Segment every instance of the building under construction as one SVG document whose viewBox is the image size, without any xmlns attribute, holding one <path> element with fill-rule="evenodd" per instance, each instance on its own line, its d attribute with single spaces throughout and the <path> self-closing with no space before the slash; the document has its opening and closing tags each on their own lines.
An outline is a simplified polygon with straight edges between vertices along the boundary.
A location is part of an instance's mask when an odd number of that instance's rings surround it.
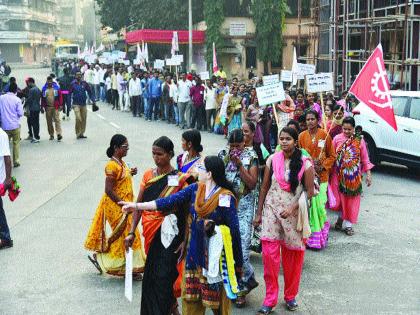
<svg viewBox="0 0 420 315">
<path fill-rule="evenodd" d="M 311 20 L 303 22 L 298 15 L 299 27 L 299 34 L 302 27 L 310 27 L 310 40 L 315 48 L 309 55 L 299 57 L 301 61 L 305 60 L 309 63 L 316 64 L 318 72 L 333 72 L 336 79 L 336 91 L 343 91 L 348 89 L 374 48 L 381 42 L 389 80 L 393 89 L 414 90 L 420 90 L 420 79 L 419 62 L 420 49 L 419 45 L 420 11 L 420 0 L 310 0 Z M 299 13 L 309 1 L 298 0 Z M 299 51 L 301 40 L 297 40 L 298 51 Z"/>
</svg>

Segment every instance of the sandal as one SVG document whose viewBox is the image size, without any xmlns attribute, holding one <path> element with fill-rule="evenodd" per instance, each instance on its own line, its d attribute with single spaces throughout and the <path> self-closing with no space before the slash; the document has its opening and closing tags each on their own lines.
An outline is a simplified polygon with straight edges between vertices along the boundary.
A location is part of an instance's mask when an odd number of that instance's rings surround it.
<svg viewBox="0 0 420 315">
<path fill-rule="evenodd" d="M 88 254 L 88 258 L 90 261 L 95 267 L 99 272 L 99 274 L 103 274 L 101 273 L 103 272 L 99 264 L 96 259 L 96 255 L 94 254 L 93 253 L 93 258 L 89 255 Z"/>
<path fill-rule="evenodd" d="M 271 307 L 263 305 L 259 310 L 257 313 L 257 315 L 267 315 L 272 313 L 274 309 L 274 307 Z"/>
<path fill-rule="evenodd" d="M 290 301 L 286 301 L 286 306 L 289 311 L 294 311 L 298 309 L 298 305 L 295 299 L 294 299 Z"/>
<path fill-rule="evenodd" d="M 352 236 L 354 235 L 354 231 L 352 227 L 349 227 L 345 228 L 345 234 L 348 236 Z"/>
<path fill-rule="evenodd" d="M 338 218 L 336 222 L 334 228 L 336 229 L 334 230 L 341 231 L 342 229 L 343 220 L 342 218 Z"/>
<path fill-rule="evenodd" d="M 13 247 L 13 241 L 11 240 L 0 239 L 0 250 L 3 249 L 9 248 Z"/>
<path fill-rule="evenodd" d="M 245 306 L 246 302 L 245 296 L 238 296 L 236 300 L 235 301 L 235 306 L 238 308 L 243 308 Z"/>
<path fill-rule="evenodd" d="M 136 281 L 142 281 L 143 279 L 143 274 L 141 273 L 133 273 L 133 280 Z"/>
</svg>

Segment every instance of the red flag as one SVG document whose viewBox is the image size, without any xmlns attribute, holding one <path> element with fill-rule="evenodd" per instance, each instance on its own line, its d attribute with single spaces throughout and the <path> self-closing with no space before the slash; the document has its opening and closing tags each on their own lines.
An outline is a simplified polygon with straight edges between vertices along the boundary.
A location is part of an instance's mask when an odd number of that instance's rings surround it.
<svg viewBox="0 0 420 315">
<path fill-rule="evenodd" d="M 213 41 L 213 73 L 216 73 L 218 70 L 217 58 L 216 53 L 215 43 Z"/>
<path fill-rule="evenodd" d="M 397 131 L 397 127 L 390 93 L 390 86 L 385 67 L 382 48 L 381 44 L 379 44 L 367 61 L 363 67 L 349 90 L 349 92 L 356 96 L 358 99 L 369 107 L 392 127 Z"/>
</svg>

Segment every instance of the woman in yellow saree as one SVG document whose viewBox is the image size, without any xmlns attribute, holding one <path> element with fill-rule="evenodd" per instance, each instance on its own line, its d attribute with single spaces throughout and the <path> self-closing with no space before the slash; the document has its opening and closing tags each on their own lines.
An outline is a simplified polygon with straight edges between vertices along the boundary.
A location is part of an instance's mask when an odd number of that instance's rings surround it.
<svg viewBox="0 0 420 315">
<path fill-rule="evenodd" d="M 126 215 L 122 213 L 121 208 L 117 203 L 121 201 L 133 201 L 132 175 L 137 174 L 137 168 L 129 168 L 122 158 L 126 156 L 129 148 L 127 137 L 117 134 L 112 137 L 110 146 L 107 150 L 107 155 L 110 159 L 105 168 L 106 181 L 105 182 L 105 192 L 99 204 L 97 209 L 85 243 L 85 248 L 94 252 L 93 256 L 88 256 L 89 260 L 93 263 L 100 273 L 105 272 L 110 275 L 121 276 L 125 276 L 125 253 L 124 240 L 131 230 L 132 220 L 132 215 Z M 141 279 L 141 273 L 144 267 L 145 258 L 138 230 L 135 230 L 136 239 L 133 245 L 133 271 L 134 279 Z M 111 235 L 106 236 L 106 224 L 108 223 L 112 230 Z"/>
</svg>

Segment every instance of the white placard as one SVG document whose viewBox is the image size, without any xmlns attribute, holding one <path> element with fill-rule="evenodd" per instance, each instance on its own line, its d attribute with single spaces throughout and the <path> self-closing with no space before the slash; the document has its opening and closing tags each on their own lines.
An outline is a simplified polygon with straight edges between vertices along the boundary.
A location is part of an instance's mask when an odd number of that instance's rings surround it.
<svg viewBox="0 0 420 315">
<path fill-rule="evenodd" d="M 282 82 L 279 82 L 279 83 L 266 86 L 258 87 L 256 89 L 259 105 L 262 106 L 268 105 L 285 100 L 286 99 L 284 90 Z"/>
<path fill-rule="evenodd" d="M 99 57 L 98 62 L 101 64 L 105 64 L 107 60 L 107 59 L 103 57 Z"/>
<path fill-rule="evenodd" d="M 130 64 L 130 60 L 123 60 L 123 63 L 127 66 L 131 65 Z"/>
<path fill-rule="evenodd" d="M 319 74 L 309 75 L 306 76 L 307 92 L 312 93 L 324 92 L 328 91 L 332 91 L 334 90 L 333 77 L 333 73 L 317 73 Z"/>
<path fill-rule="evenodd" d="M 165 62 L 164 60 L 156 59 L 154 63 L 154 68 L 157 69 L 163 69 L 164 65 L 165 67 Z"/>
<path fill-rule="evenodd" d="M 177 66 L 181 65 L 181 62 L 178 60 L 172 58 L 170 59 L 166 59 L 166 65 L 169 66 Z"/>
<path fill-rule="evenodd" d="M 208 80 L 210 79 L 210 75 L 208 71 L 204 71 L 206 72 L 201 72 L 200 75 L 201 80 Z"/>
<path fill-rule="evenodd" d="M 315 65 L 309 64 L 297 63 L 298 67 L 298 75 L 302 75 L 302 76 L 315 74 Z"/>
<path fill-rule="evenodd" d="M 263 76 L 263 85 L 265 86 L 279 83 L 279 76 L 280 75 L 277 74 L 273 75 Z"/>
<path fill-rule="evenodd" d="M 280 81 L 285 82 L 292 82 L 292 71 L 288 70 L 281 70 L 281 72 Z"/>
<path fill-rule="evenodd" d="M 184 62 L 184 56 L 182 55 L 173 55 L 172 58 L 173 60 L 177 60 L 179 63 L 179 64 L 183 62 Z"/>
<path fill-rule="evenodd" d="M 122 59 L 125 59 L 126 57 L 126 52 L 120 51 L 118 51 L 118 57 Z"/>
<path fill-rule="evenodd" d="M 133 252 L 132 248 L 129 248 L 128 252 L 126 252 L 126 256 L 125 275 L 125 296 L 131 303 L 132 301 L 132 287 L 133 275 L 132 277 L 133 269 Z"/>
<path fill-rule="evenodd" d="M 229 35 L 232 36 L 246 36 L 246 23 L 240 22 L 231 22 L 230 24 L 229 31 Z"/>
</svg>

